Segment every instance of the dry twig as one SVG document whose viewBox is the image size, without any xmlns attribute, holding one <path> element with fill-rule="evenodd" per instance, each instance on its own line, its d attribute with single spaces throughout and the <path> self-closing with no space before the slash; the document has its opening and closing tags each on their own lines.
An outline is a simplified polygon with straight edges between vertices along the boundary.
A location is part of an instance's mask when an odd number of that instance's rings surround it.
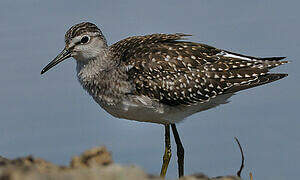
<svg viewBox="0 0 300 180">
<path fill-rule="evenodd" d="M 240 177 L 241 177 L 241 173 L 244 167 L 244 155 L 243 150 L 238 139 L 237 138 L 236 136 L 235 139 L 235 140 L 237 143 L 241 152 L 242 157 L 242 161 L 239 171 L 237 172 L 237 176 Z"/>
</svg>

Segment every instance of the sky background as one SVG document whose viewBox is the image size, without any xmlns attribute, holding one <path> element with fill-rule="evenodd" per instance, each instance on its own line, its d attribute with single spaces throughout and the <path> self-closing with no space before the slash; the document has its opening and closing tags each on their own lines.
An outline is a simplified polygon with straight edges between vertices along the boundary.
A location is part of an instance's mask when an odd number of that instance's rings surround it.
<svg viewBox="0 0 300 180">
<path fill-rule="evenodd" d="M 160 173 L 164 144 L 164 129 L 162 125 L 142 123 L 114 118 L 99 107 L 81 87 L 75 76 L 75 62 L 72 58 L 62 63 L 41 77 L 40 70 L 64 48 L 64 34 L 71 25 L 84 21 L 91 21 L 99 26 L 110 44 L 129 36 L 153 33 L 171 33 L 180 32 L 194 35 L 189 39 L 239 53 L 255 56 L 286 56 L 291 63 L 275 69 L 276 72 L 290 73 L 287 78 L 273 83 L 241 92 L 231 98 L 231 103 L 191 116 L 177 126 L 185 148 L 185 174 L 200 172 L 213 176 L 235 174 L 240 165 L 241 159 L 239 150 L 233 138 L 238 137 L 244 149 L 245 157 L 245 168 L 242 174 L 245 179 L 249 179 L 249 172 L 253 173 L 255 179 L 273 180 L 298 179 L 299 173 L 300 153 L 299 89 L 299 57 L 300 39 L 299 35 L 300 21 L 300 0 L 253 0 L 249 1 L 227 0 L 189 0 L 185 1 L 173 0 L 137 0 L 125 1 L 119 0 L 105 1 L 101 0 L 87 1 L 78 0 L 66 1 L 55 0 L 51 1 L 31 0 L 0 0 L 0 49 L 1 53 L 0 80 L 0 156 L 11 158 L 32 154 L 58 164 L 68 164 L 71 157 L 95 146 L 105 145 L 111 151 L 115 162 L 127 165 L 138 165 L 148 172 L 155 174 Z M 172 141 L 173 149 L 173 156 L 167 173 L 169 178 L 176 178 L 177 172 L 175 141 Z"/>
</svg>

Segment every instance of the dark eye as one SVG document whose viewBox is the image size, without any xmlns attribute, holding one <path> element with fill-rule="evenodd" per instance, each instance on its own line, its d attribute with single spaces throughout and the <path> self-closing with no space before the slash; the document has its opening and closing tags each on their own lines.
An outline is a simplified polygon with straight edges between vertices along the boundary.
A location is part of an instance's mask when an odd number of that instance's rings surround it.
<svg viewBox="0 0 300 180">
<path fill-rule="evenodd" d="M 80 42 L 83 44 L 87 43 L 88 41 L 89 43 L 90 37 L 88 36 L 83 36 Z"/>
</svg>

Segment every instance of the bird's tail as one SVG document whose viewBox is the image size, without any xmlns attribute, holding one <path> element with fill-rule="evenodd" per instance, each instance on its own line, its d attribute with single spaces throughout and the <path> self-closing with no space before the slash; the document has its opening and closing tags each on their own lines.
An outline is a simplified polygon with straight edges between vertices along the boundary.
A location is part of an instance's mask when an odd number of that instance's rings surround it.
<svg viewBox="0 0 300 180">
<path fill-rule="evenodd" d="M 228 92 L 235 92 L 250 88 L 258 86 L 269 83 L 275 81 L 276 81 L 283 78 L 288 76 L 288 74 L 274 73 L 269 73 L 271 74 L 266 74 L 262 76 L 257 77 L 257 79 L 253 81 L 250 82 L 250 83 L 237 86 L 233 86 L 232 88 L 228 89 Z"/>
<path fill-rule="evenodd" d="M 251 61 L 256 62 L 258 68 L 264 68 L 271 69 L 281 65 L 284 64 L 288 63 L 288 61 L 280 61 L 282 60 L 286 58 L 287 57 L 263 57 L 265 58 L 259 57 L 249 56 L 236 53 L 228 51 L 224 51 L 229 54 L 227 55 L 232 55 L 238 58 L 239 58 Z"/>
</svg>

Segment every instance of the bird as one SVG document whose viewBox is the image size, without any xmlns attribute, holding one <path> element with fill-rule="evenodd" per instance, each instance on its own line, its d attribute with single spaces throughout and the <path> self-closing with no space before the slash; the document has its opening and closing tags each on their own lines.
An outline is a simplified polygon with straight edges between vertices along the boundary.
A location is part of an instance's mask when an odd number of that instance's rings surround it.
<svg viewBox="0 0 300 180">
<path fill-rule="evenodd" d="M 168 34 L 154 34 L 128 37 L 109 46 L 101 30 L 92 22 L 82 22 L 72 26 L 65 34 L 65 46 L 61 53 L 42 69 L 41 74 L 43 74 L 53 67 L 66 59 L 73 57 L 76 61 L 77 78 L 82 86 L 103 109 L 116 118 L 161 124 L 165 130 L 165 147 L 160 176 L 165 177 L 171 156 L 170 129 L 171 127 L 177 148 L 178 177 L 184 176 L 184 149 L 176 125 L 179 122 L 196 113 L 203 111 L 228 103 L 228 99 L 239 91 L 269 83 L 284 78 L 289 74 L 281 73 L 272 73 L 268 70 L 289 62 L 281 60 L 286 57 L 255 57 L 232 52 L 200 43 L 187 41 L 189 34 L 180 33 Z"/>
</svg>

